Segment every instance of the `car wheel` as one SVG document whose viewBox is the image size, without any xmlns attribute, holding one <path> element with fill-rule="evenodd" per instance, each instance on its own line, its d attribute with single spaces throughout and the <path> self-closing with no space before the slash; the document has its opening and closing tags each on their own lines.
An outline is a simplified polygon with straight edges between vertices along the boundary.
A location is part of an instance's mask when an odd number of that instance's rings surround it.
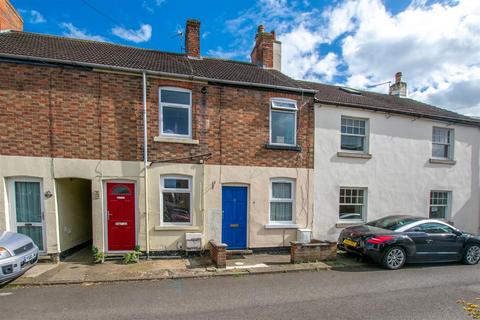
<svg viewBox="0 0 480 320">
<path fill-rule="evenodd" d="M 474 265 L 480 262 L 480 246 L 475 244 L 473 245 L 468 245 L 465 249 L 463 260 L 464 263 L 470 265 Z"/>
<path fill-rule="evenodd" d="M 392 270 L 400 269 L 405 263 L 406 261 L 406 253 L 404 249 L 400 247 L 396 246 L 394 246 L 386 249 L 385 253 L 383 257 L 382 263 L 385 268 Z"/>
</svg>

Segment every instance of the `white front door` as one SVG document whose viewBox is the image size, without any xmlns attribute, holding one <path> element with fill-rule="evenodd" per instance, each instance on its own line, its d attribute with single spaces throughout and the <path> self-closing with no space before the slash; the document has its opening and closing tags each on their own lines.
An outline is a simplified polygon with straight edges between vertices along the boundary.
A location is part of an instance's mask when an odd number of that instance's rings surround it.
<svg viewBox="0 0 480 320">
<path fill-rule="evenodd" d="M 45 252 L 44 208 L 42 186 L 40 180 L 28 179 L 16 179 L 11 182 L 11 190 L 12 226 L 13 231 L 29 236 L 38 247 L 40 251 Z"/>
</svg>

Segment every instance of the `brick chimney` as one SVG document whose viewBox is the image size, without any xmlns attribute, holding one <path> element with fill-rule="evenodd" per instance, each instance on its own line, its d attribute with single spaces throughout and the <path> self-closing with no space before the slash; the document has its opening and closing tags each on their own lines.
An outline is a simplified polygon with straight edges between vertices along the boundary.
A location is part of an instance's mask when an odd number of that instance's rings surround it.
<svg viewBox="0 0 480 320">
<path fill-rule="evenodd" d="M 269 32 L 265 32 L 265 29 L 263 25 L 259 25 L 257 31 L 255 39 L 255 45 L 251 53 L 251 61 L 255 64 L 261 66 L 265 68 L 272 68 L 281 71 L 281 42 L 276 40 L 276 35 L 274 31 Z"/>
<path fill-rule="evenodd" d="M 200 21 L 192 19 L 188 19 L 186 23 L 185 46 L 186 51 L 187 55 L 191 57 L 200 58 Z"/>
<path fill-rule="evenodd" d="M 10 30 L 23 31 L 23 21 L 21 17 L 10 2 L 9 0 L 0 0 L 0 31 L 6 30 Z"/>
<path fill-rule="evenodd" d="M 389 90 L 389 94 L 394 96 L 401 97 L 407 97 L 407 83 L 402 81 L 402 72 L 397 72 L 395 75 L 395 83 L 390 86 Z"/>
</svg>

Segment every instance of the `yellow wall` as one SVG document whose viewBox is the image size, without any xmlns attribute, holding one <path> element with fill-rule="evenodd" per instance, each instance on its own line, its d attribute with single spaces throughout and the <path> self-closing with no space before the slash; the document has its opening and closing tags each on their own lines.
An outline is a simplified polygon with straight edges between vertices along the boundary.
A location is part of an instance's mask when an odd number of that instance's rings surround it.
<svg viewBox="0 0 480 320">
<path fill-rule="evenodd" d="M 72 178 L 56 179 L 56 188 L 57 204 L 59 223 L 60 250 L 64 251 L 86 242 L 92 240 L 92 215 L 91 188 L 91 180 Z"/>
</svg>

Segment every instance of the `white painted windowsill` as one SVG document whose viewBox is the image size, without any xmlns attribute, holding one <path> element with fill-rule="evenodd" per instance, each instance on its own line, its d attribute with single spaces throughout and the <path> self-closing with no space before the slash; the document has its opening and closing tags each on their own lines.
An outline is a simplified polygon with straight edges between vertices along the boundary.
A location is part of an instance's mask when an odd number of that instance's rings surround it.
<svg viewBox="0 0 480 320">
<path fill-rule="evenodd" d="M 340 221 L 335 224 L 336 229 L 337 228 L 346 228 L 348 227 L 362 225 L 366 223 L 363 221 Z"/>
<path fill-rule="evenodd" d="M 430 163 L 434 164 L 438 164 L 455 165 L 456 163 L 456 161 L 455 160 L 447 159 L 434 158 L 430 158 L 429 161 Z"/>
<path fill-rule="evenodd" d="M 299 225 L 297 224 L 267 224 L 263 226 L 265 227 L 263 228 L 268 229 L 298 229 L 299 227 Z"/>
<path fill-rule="evenodd" d="M 175 143 L 186 144 L 191 144 L 195 145 L 199 144 L 199 140 L 188 138 L 170 137 L 166 136 L 155 136 L 154 139 L 155 142 Z"/>
<path fill-rule="evenodd" d="M 371 159 L 372 157 L 372 155 L 367 153 L 362 153 L 350 152 L 340 151 L 342 152 L 337 152 L 337 157 L 353 158 L 366 159 Z"/>
<path fill-rule="evenodd" d="M 179 226 L 171 225 L 163 225 L 158 226 L 155 226 L 154 229 L 156 231 L 199 231 L 200 229 L 200 227 L 196 226 L 185 226 L 177 225 Z"/>
</svg>

